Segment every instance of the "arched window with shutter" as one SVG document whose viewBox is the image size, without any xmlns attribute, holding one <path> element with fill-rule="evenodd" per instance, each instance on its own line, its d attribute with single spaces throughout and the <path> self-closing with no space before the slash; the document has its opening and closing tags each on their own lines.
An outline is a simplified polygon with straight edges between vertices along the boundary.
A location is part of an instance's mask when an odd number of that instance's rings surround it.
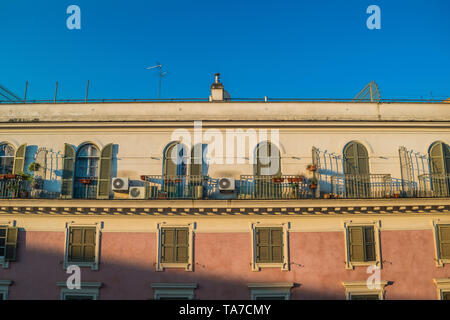
<svg viewBox="0 0 450 320">
<path fill-rule="evenodd" d="M 13 146 L 7 143 L 3 143 L 1 144 L 0 145 L 0 174 L 12 174 L 13 172 L 14 162 L 15 150 Z"/>
<path fill-rule="evenodd" d="M 370 178 L 369 161 L 367 149 L 360 143 L 355 141 L 351 141 L 344 147 L 343 158 L 344 164 L 345 184 L 346 196 L 350 198 L 365 198 L 370 197 Z"/>
<path fill-rule="evenodd" d="M 186 163 L 185 159 L 186 155 L 184 146 L 178 142 L 172 142 L 165 148 L 163 158 L 163 174 L 165 177 L 170 176 L 179 176 L 186 175 Z"/>
<path fill-rule="evenodd" d="M 450 188 L 450 149 L 449 145 L 443 142 L 439 141 L 432 144 L 429 149 L 430 168 L 431 176 L 431 186 L 434 193 L 438 196 L 448 196 Z"/>
<path fill-rule="evenodd" d="M 80 198 L 95 199 L 97 196 L 97 192 L 99 169 L 100 151 L 94 144 L 86 143 L 81 146 L 76 153 L 74 191 L 73 198 Z"/>
<path fill-rule="evenodd" d="M 277 176 L 281 175 L 281 159 L 280 152 L 277 146 L 269 141 L 263 141 L 257 145 L 255 150 L 256 160 L 254 171 L 254 176 Z"/>
</svg>

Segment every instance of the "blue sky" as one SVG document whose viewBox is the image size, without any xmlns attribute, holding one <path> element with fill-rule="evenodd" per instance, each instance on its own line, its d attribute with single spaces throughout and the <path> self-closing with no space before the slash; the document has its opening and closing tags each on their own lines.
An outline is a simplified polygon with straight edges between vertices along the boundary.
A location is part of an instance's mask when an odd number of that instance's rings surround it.
<svg viewBox="0 0 450 320">
<path fill-rule="evenodd" d="M 23 96 L 25 80 L 29 81 L 28 99 L 53 99 L 55 82 L 59 81 L 59 99 L 84 99 L 87 79 L 91 82 L 89 98 L 158 98 L 158 79 L 156 71 L 144 69 L 160 61 L 169 73 L 163 81 L 162 98 L 207 98 L 214 72 L 220 72 L 226 90 L 235 98 L 277 97 L 282 98 L 352 98 L 372 79 L 378 83 L 383 98 L 442 98 L 450 97 L 450 0 L 326 0 L 316 1 L 218 0 L 212 1 L 146 0 L 110 1 L 98 0 L 2 1 L 0 8 L 0 84 Z M 70 30 L 66 27 L 67 7 L 74 4 L 81 8 L 81 30 Z M 374 4 L 381 8 L 381 30 L 370 30 L 366 27 L 367 7 Z"/>
</svg>

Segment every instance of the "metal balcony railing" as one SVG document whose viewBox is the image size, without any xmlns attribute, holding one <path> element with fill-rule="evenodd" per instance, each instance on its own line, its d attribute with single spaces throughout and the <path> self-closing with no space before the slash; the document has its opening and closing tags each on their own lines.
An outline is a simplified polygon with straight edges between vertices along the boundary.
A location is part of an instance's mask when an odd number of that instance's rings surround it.
<svg viewBox="0 0 450 320">
<path fill-rule="evenodd" d="M 48 199 L 59 198 L 60 192 L 53 192 L 46 190 L 33 188 L 33 183 L 29 180 L 25 180 L 18 178 L 11 179 L 0 179 L 0 199 L 13 199 L 17 198 L 30 199 L 41 199 L 43 198 Z"/>
<path fill-rule="evenodd" d="M 313 198 L 317 184 L 313 184 L 310 180 L 298 175 L 267 176 L 246 175 L 241 175 L 240 180 L 240 185 L 238 199 L 271 199 L 275 200 L 280 199 L 292 199 Z"/>
<path fill-rule="evenodd" d="M 423 174 L 418 176 L 419 188 L 417 193 L 419 197 L 450 197 L 450 174 Z"/>
<path fill-rule="evenodd" d="M 364 198 L 362 199 L 373 198 L 400 197 L 400 190 L 398 184 L 394 185 L 391 178 L 390 174 L 365 174 L 361 175 L 351 174 L 346 174 L 342 175 L 336 175 L 331 177 L 331 180 L 333 195 L 338 198 Z"/>
<path fill-rule="evenodd" d="M 148 195 L 147 199 L 201 199 L 206 198 L 213 188 L 211 184 L 207 178 L 202 176 L 174 176 L 152 175 L 142 176 L 147 184 Z"/>
</svg>

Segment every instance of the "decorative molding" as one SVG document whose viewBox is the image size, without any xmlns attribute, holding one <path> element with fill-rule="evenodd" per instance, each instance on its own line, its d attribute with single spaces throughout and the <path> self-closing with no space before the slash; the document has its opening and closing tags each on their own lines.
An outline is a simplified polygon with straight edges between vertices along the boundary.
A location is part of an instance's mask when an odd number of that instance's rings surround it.
<svg viewBox="0 0 450 320">
<path fill-rule="evenodd" d="M 367 281 L 345 281 L 347 282 L 342 282 L 342 283 L 345 288 L 346 299 L 351 301 L 351 296 L 353 295 L 357 295 L 376 294 L 379 296 L 379 300 L 384 300 L 385 287 L 390 282 L 386 281 L 380 281 L 379 286 L 379 288 L 374 288 L 372 289 L 367 286 Z"/>
<path fill-rule="evenodd" d="M 71 289 L 67 288 L 67 284 L 68 283 L 60 281 L 62 282 L 57 282 L 57 286 L 60 287 L 60 299 L 62 300 L 66 300 L 66 296 L 71 295 L 92 297 L 93 300 L 98 300 L 99 296 L 99 290 L 102 286 L 102 282 L 81 282 L 80 286 L 82 288 L 80 289 Z"/>
<path fill-rule="evenodd" d="M 433 281 L 435 284 L 437 289 L 438 299 L 442 300 L 443 298 L 443 293 L 446 292 L 450 292 L 450 277 L 448 278 L 434 278 Z"/>
<path fill-rule="evenodd" d="M 276 296 L 278 297 L 282 297 L 286 300 L 290 300 L 290 290 L 296 285 L 292 282 L 284 282 L 280 283 L 249 283 L 248 286 L 251 292 L 251 299 L 256 300 L 260 297 L 272 297 Z"/>
<path fill-rule="evenodd" d="M 195 290 L 198 286 L 197 283 L 152 283 L 151 286 L 154 292 L 154 299 L 157 300 L 164 298 L 170 299 L 171 298 L 186 298 L 191 300 L 195 298 Z"/>
</svg>

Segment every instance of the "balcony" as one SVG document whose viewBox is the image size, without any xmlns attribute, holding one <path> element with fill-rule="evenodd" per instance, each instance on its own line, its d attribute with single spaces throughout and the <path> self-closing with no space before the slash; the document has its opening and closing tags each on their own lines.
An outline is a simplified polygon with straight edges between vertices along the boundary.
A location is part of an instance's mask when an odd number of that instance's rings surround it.
<svg viewBox="0 0 450 320">
<path fill-rule="evenodd" d="M 390 174 L 346 175 L 346 174 L 331 176 L 330 182 L 306 178 L 300 175 L 266 176 L 242 175 L 236 181 L 235 189 L 231 191 L 220 191 L 218 185 L 218 179 L 202 176 L 178 176 L 146 175 L 141 177 L 141 186 L 145 186 L 145 196 L 141 199 L 156 200 L 262 200 L 287 200 L 320 198 L 325 199 L 375 199 L 398 198 L 441 198 L 450 197 L 450 175 L 425 174 L 419 175 L 417 181 L 408 181 L 392 178 Z M 17 175 L 0 175 L 0 199 L 60 199 L 60 193 L 47 190 L 44 183 Z M 75 181 L 73 191 L 73 199 L 97 199 L 97 179 L 81 179 L 84 181 Z M 326 183 L 331 184 L 327 189 L 327 193 L 319 191 Z M 137 199 L 128 196 L 128 190 L 125 199 Z"/>
</svg>

